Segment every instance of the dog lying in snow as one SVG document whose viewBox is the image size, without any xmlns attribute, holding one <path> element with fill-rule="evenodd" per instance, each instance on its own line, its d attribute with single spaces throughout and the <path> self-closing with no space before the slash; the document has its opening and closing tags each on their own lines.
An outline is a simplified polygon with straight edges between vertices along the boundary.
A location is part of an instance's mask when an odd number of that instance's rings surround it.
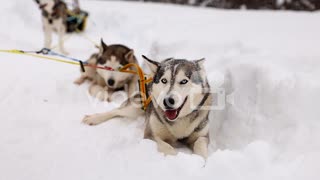
<svg viewBox="0 0 320 180">
<path fill-rule="evenodd" d="M 59 39 L 59 49 L 63 54 L 67 54 L 67 53 L 64 48 L 64 39 L 67 29 L 67 5 L 61 0 L 35 0 L 38 4 L 42 12 L 42 17 L 44 36 L 44 47 L 49 49 L 51 48 L 53 32 L 57 32 Z"/>
<path fill-rule="evenodd" d="M 208 117 L 212 101 L 212 96 L 210 93 L 210 87 L 208 83 L 203 65 L 203 59 L 194 61 L 190 61 L 170 58 L 165 60 L 160 63 L 144 57 L 152 72 L 153 82 L 148 85 L 147 89 L 152 99 L 152 103 L 149 104 L 146 111 L 141 110 L 140 100 L 138 99 L 139 95 L 130 98 L 120 107 L 109 112 L 85 116 L 83 122 L 89 125 L 96 125 L 104 122 L 116 117 L 122 117 L 134 119 L 141 115 L 145 115 L 146 121 L 146 127 L 144 137 L 156 141 L 158 147 L 158 151 L 162 152 L 167 155 L 175 155 L 177 152 L 173 146 L 178 142 L 184 143 L 190 147 L 194 153 L 200 155 L 206 159 L 208 155 L 208 149 L 209 135 L 208 137 L 209 127 Z"/>
<path fill-rule="evenodd" d="M 81 77 L 74 82 L 79 85 L 87 80 L 91 80 L 92 84 L 89 88 L 89 93 L 93 96 L 103 101 L 110 101 L 110 98 L 114 92 L 121 90 L 125 90 L 130 98 L 135 91 L 138 78 L 139 76 L 128 73 L 124 73 L 116 71 L 101 69 L 97 69 L 89 66 L 85 66 L 85 72 L 81 74 Z M 101 45 L 99 53 L 93 54 L 87 62 L 89 64 L 100 67 L 107 67 L 116 70 L 125 65 L 131 63 L 138 63 L 134 55 L 134 51 L 123 45 L 106 45 L 101 39 Z"/>
</svg>

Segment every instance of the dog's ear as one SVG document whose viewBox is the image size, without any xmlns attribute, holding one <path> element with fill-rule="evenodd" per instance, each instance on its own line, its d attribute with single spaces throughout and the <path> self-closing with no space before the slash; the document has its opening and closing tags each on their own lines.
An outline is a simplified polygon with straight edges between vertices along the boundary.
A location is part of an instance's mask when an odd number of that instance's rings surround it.
<svg viewBox="0 0 320 180">
<path fill-rule="evenodd" d="M 193 61 L 197 64 L 202 68 L 204 67 L 205 58 L 201 58 L 203 59 L 195 60 Z"/>
<path fill-rule="evenodd" d="M 100 53 L 102 53 L 107 50 L 108 46 L 104 43 L 103 39 L 101 37 L 101 44 L 100 49 Z"/>
<path fill-rule="evenodd" d="M 150 69 L 152 72 L 152 73 L 156 73 L 157 70 L 160 64 L 161 63 L 152 60 L 143 55 L 142 56 L 145 60 L 145 61 L 148 65 Z"/>
<path fill-rule="evenodd" d="M 131 49 L 128 53 L 125 54 L 125 59 L 129 62 L 134 62 L 134 50 Z"/>
</svg>

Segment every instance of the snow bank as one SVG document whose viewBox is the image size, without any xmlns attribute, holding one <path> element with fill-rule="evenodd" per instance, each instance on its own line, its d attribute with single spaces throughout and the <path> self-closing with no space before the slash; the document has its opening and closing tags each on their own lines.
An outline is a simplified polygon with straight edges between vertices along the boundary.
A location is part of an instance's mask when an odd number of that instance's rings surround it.
<svg viewBox="0 0 320 180">
<path fill-rule="evenodd" d="M 319 79 L 320 71 L 319 52 L 320 28 L 318 22 L 320 14 L 284 12 L 252 11 L 228 11 L 164 5 L 121 2 L 84 1 L 81 5 L 91 13 L 86 35 L 98 41 L 102 36 L 107 43 L 123 43 L 135 49 L 138 58 L 143 53 L 156 59 L 171 57 L 194 59 L 205 57 L 209 80 L 215 89 L 224 91 L 229 99 L 225 108 L 212 112 L 210 118 L 212 125 L 211 134 L 212 142 L 211 147 L 212 153 L 206 163 L 199 157 L 184 150 L 176 156 L 164 156 L 156 151 L 156 143 L 143 139 L 143 119 L 134 120 L 122 120 L 116 119 L 97 127 L 87 127 L 79 122 L 84 115 L 113 109 L 116 104 L 94 103 L 87 95 L 87 85 L 79 87 L 72 84 L 80 71 L 77 67 L 21 56 L 0 54 L 1 59 L 0 118 L 0 179 L 16 180 L 25 179 L 79 179 L 213 179 L 315 179 L 319 178 L 318 165 L 320 158 L 320 144 L 318 140 L 320 133 L 319 113 L 318 108 L 320 85 Z M 42 47 L 42 36 L 40 14 L 34 3 L 25 1 L 8 1 L 2 4 L 0 11 L 0 20 L 2 24 L 0 32 L 0 49 L 18 49 L 35 50 Z M 66 43 L 66 48 L 74 57 L 85 59 L 96 50 L 89 42 L 77 35 L 73 35 Z"/>
</svg>

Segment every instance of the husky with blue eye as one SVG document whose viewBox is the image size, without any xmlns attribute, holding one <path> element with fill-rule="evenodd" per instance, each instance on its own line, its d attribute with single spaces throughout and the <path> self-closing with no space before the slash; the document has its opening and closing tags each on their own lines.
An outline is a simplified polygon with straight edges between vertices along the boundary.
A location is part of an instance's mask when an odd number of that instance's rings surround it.
<svg viewBox="0 0 320 180">
<path fill-rule="evenodd" d="M 212 103 L 212 96 L 210 92 L 210 88 L 203 65 L 204 59 L 192 61 L 170 58 L 161 62 L 157 62 L 144 56 L 145 59 L 152 73 L 153 82 L 148 85 L 147 90 L 153 101 L 148 106 L 146 111 L 141 110 L 141 105 L 137 95 L 131 98 L 120 107 L 109 112 L 85 116 L 83 122 L 89 125 L 96 125 L 116 117 L 132 118 L 134 119 L 141 115 L 145 115 L 146 121 L 145 138 L 152 139 L 157 143 L 159 151 L 167 155 L 174 155 L 178 153 L 174 147 L 178 142 L 183 143 L 190 147 L 194 153 L 200 155 L 206 159 L 208 155 L 209 131 L 209 122 L 208 117 Z"/>
<path fill-rule="evenodd" d="M 89 88 L 89 94 L 103 101 L 110 101 L 110 98 L 114 92 L 119 91 L 126 91 L 129 98 L 136 90 L 138 80 L 138 76 L 133 74 L 120 72 L 119 73 L 118 69 L 130 63 L 138 64 L 138 63 L 134 55 L 134 51 L 126 46 L 117 44 L 111 45 L 106 45 L 102 39 L 101 41 L 100 52 L 93 54 L 87 62 L 87 64 L 107 69 L 101 69 L 88 66 L 85 66 L 85 72 L 82 73 L 80 78 L 75 81 L 75 84 L 81 84 L 87 80 L 91 80 L 93 82 Z"/>
</svg>

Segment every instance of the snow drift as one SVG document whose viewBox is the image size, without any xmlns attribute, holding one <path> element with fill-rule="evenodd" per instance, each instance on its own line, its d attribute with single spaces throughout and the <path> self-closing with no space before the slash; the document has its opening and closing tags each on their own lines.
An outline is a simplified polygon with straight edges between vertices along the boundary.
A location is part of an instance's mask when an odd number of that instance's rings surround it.
<svg viewBox="0 0 320 180">
<path fill-rule="evenodd" d="M 102 36 L 107 43 L 123 43 L 134 49 L 138 58 L 142 53 L 158 60 L 169 57 L 196 59 L 205 57 L 208 77 L 212 85 L 218 92 L 222 91 L 227 96 L 217 97 L 216 108 L 210 115 L 211 127 L 211 155 L 206 163 L 199 157 L 184 150 L 176 156 L 164 156 L 156 151 L 156 143 L 143 139 L 143 119 L 134 120 L 116 119 L 96 127 L 89 127 L 80 123 L 83 115 L 110 110 L 118 105 L 114 103 L 96 103 L 87 96 L 87 84 L 80 87 L 71 84 L 79 74 L 78 67 L 22 56 L 0 54 L 1 59 L 0 120 L 0 179 L 16 180 L 25 179 L 176 179 L 306 179 L 317 179 L 319 175 L 318 166 L 320 159 L 320 127 L 318 105 L 320 101 L 320 50 L 320 26 L 318 22 L 320 14 L 284 12 L 256 11 L 228 11 L 154 4 L 119 2 L 83 1 L 82 6 L 91 13 L 86 35 L 98 41 Z M 14 49 L 37 50 L 42 47 L 42 37 L 40 13 L 34 3 L 25 1 L 7 1 L 2 4 L 0 14 L 0 49 Z M 78 35 L 72 35 L 64 45 L 73 57 L 85 59 L 96 50 L 92 44 Z"/>
</svg>

